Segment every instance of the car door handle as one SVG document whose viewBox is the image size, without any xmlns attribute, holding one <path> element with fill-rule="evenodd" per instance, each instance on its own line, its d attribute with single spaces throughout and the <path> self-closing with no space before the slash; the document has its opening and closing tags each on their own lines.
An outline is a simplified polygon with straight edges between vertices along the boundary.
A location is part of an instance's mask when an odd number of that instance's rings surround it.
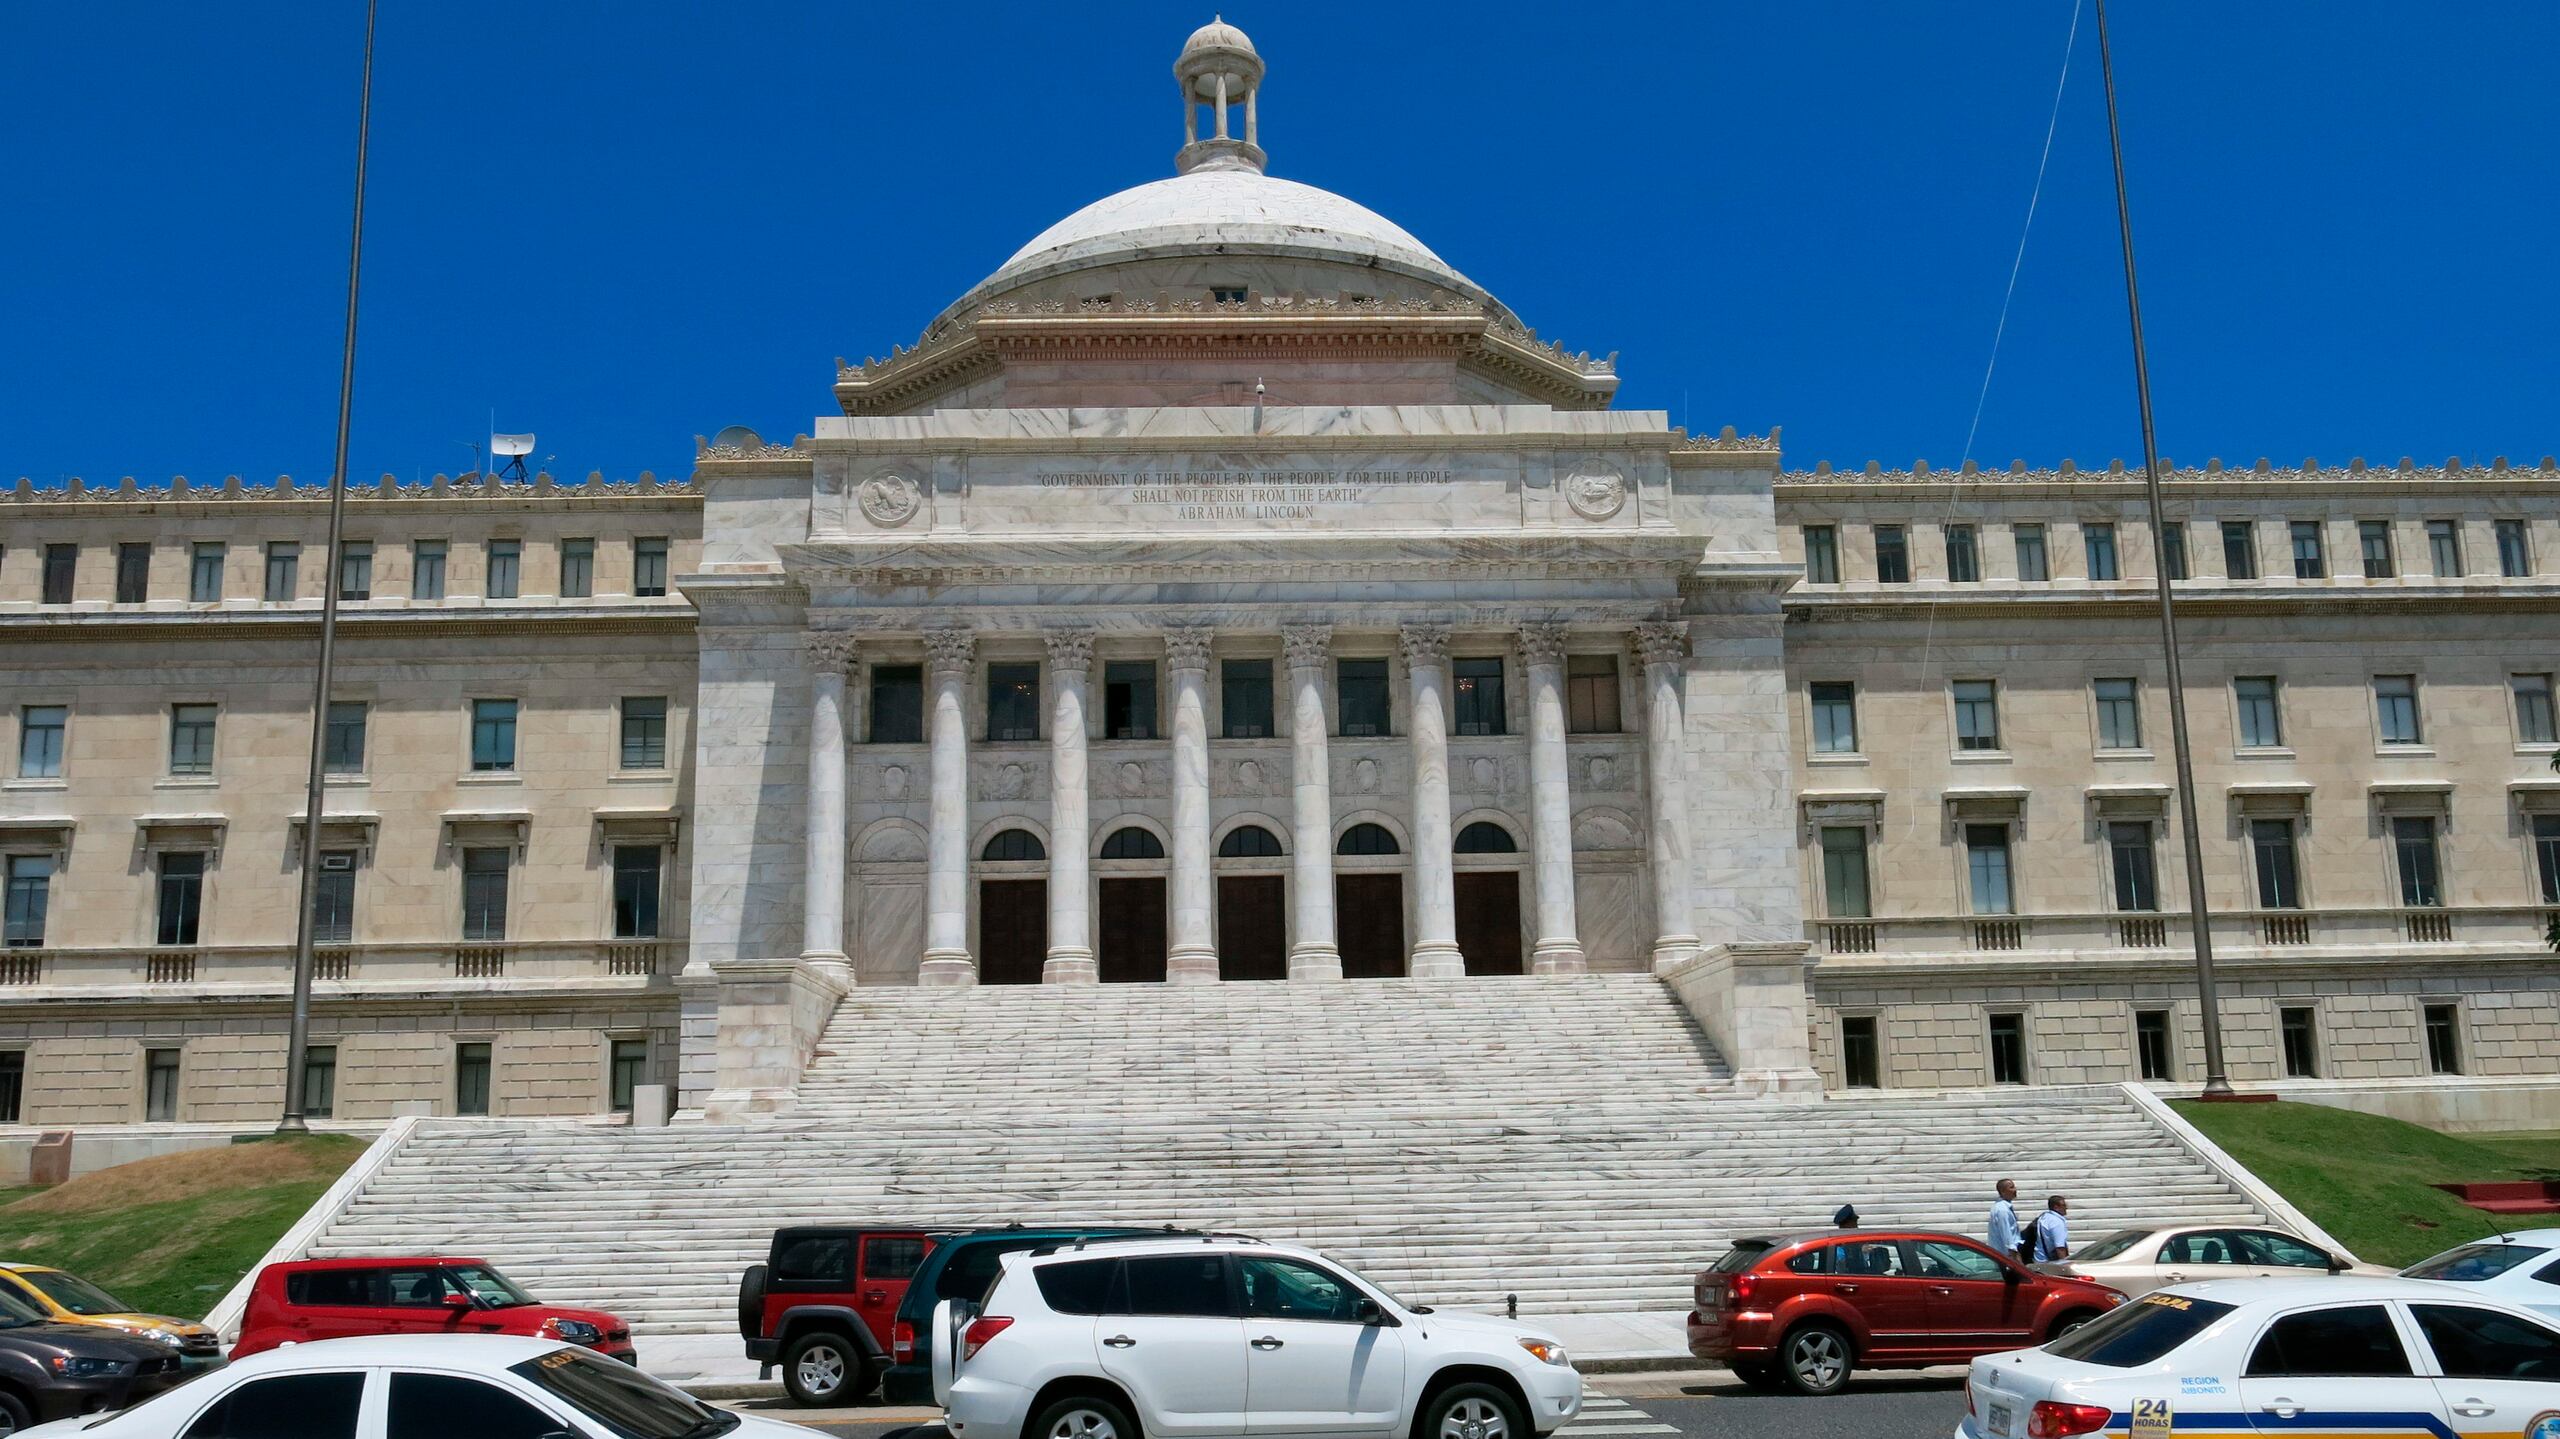
<svg viewBox="0 0 2560 1439">
<path fill-rule="evenodd" d="M 885 1291 L 877 1289 L 865 1292 L 864 1298 L 866 1302 L 875 1304 L 885 1302 L 886 1296 Z"/>
<path fill-rule="evenodd" d="M 1268 1335 L 1251 1340 L 1252 1347 L 1261 1350 L 1274 1350 L 1283 1347 L 1283 1340 Z"/>
<path fill-rule="evenodd" d="M 1834 1286 L 1835 1292 L 1843 1294 L 1853 1294 L 1859 1292 L 1860 1286 L 1854 1283 L 1839 1283 Z"/>
<path fill-rule="evenodd" d="M 1125 1335 L 1113 1335 L 1101 1341 L 1108 1347 L 1121 1348 L 1133 1347 L 1136 1341 Z"/>
<path fill-rule="evenodd" d="M 2164 1284 L 2178 1284 L 2187 1282 L 2187 1277 L 2182 1273 L 2173 1271 L 2165 1275 Z"/>
<path fill-rule="evenodd" d="M 1934 1285 L 1929 1288 L 1928 1292 L 1935 1296 L 1949 1296 L 1954 1292 L 1950 1286 Z"/>
<path fill-rule="evenodd" d="M 2495 1406 L 2475 1398 L 2456 1403 L 2452 1407 L 2454 1413 L 2459 1416 L 2469 1418 L 2485 1417 L 2495 1412 Z"/>
<path fill-rule="evenodd" d="M 2261 1406 L 2264 1411 L 2286 1419 L 2294 1418 L 2302 1412 L 2303 1406 L 2287 1398 L 2278 1397 Z"/>
</svg>

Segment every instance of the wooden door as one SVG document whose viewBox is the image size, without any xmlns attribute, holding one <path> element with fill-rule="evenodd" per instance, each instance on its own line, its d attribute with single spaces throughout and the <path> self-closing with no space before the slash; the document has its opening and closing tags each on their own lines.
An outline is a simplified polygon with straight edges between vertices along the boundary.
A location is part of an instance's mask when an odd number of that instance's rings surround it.
<svg viewBox="0 0 2560 1439">
<path fill-rule="evenodd" d="M 1520 875 L 1512 871 L 1480 872 L 1456 873 L 1453 894 L 1456 910 L 1456 936 L 1468 975 L 1513 975 L 1525 973 L 1521 936 Z"/>
<path fill-rule="evenodd" d="M 1047 944 L 1046 880 L 1026 880 L 985 880 L 980 882 L 979 953 L 979 980 L 985 984 L 1036 984 L 1042 980 Z"/>
<path fill-rule="evenodd" d="M 1284 877 L 1274 875 L 1220 877 L 1217 882 L 1217 938 L 1222 980 L 1281 980 L 1287 978 L 1287 951 Z"/>
<path fill-rule="evenodd" d="M 1098 963 L 1099 977 L 1103 982 L 1162 982 L 1167 975 L 1166 879 L 1159 877 L 1104 878 L 1100 883 Z"/>
<path fill-rule="evenodd" d="M 1407 972 L 1401 874 L 1391 873 L 1345 873 L 1336 877 L 1337 938 L 1346 978 L 1400 978 Z"/>
</svg>

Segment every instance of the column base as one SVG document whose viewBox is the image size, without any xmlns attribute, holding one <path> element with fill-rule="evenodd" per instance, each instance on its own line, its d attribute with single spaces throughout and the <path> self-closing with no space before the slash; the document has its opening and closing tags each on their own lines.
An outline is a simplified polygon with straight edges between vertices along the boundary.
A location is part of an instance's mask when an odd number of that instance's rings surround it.
<svg viewBox="0 0 2560 1439">
<path fill-rule="evenodd" d="M 1657 975 L 1665 974 L 1697 956 L 1701 948 L 1701 941 L 1695 936 L 1671 935 L 1658 938 L 1652 948 L 1652 972 Z"/>
<path fill-rule="evenodd" d="M 1415 946 L 1411 953 L 1408 972 L 1412 978 L 1447 978 L 1462 977 L 1465 973 L 1463 955 L 1455 943 L 1423 943 Z"/>
<path fill-rule="evenodd" d="M 977 971 L 973 957 L 965 949 L 945 950 L 929 949 L 924 953 L 919 968 L 917 983 L 919 987 L 963 987 L 976 985 Z"/>
<path fill-rule="evenodd" d="M 1537 975 L 1579 975 L 1587 972 L 1587 960 L 1584 952 L 1577 942 L 1566 940 L 1541 940 L 1534 946 L 1530 959 L 1530 973 Z"/>
<path fill-rule="evenodd" d="M 1292 948 L 1288 955 L 1287 976 L 1290 981 L 1317 981 L 1340 980 L 1344 977 L 1341 957 L 1337 948 L 1331 945 L 1305 945 Z"/>
<path fill-rule="evenodd" d="M 849 956 L 842 951 L 804 951 L 800 956 L 801 962 L 817 973 L 825 976 L 848 990 L 856 985 L 856 976 Z"/>
<path fill-rule="evenodd" d="M 1087 947 L 1054 946 L 1048 950 L 1045 957 L 1041 982 L 1045 984 L 1090 984 L 1099 982 L 1098 964 L 1094 951 Z"/>
<path fill-rule="evenodd" d="M 1220 979 L 1219 959 L 1214 949 L 1203 947 L 1176 947 L 1169 953 L 1167 961 L 1167 979 L 1169 983 L 1182 984 L 1217 983 Z"/>
</svg>

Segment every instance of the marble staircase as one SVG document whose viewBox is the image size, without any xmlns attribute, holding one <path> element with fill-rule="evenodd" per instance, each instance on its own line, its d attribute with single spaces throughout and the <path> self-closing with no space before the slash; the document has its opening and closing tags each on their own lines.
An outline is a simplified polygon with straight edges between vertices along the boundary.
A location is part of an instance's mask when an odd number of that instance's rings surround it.
<svg viewBox="0 0 2560 1439">
<path fill-rule="evenodd" d="M 1494 1307 L 1515 1294 L 1525 1313 L 1683 1308 L 1692 1271 L 1738 1234 L 1823 1226 L 1844 1200 L 1875 1222 L 1976 1229 L 1994 1177 L 2013 1175 L 2029 1194 L 2068 1191 L 2081 1233 L 2146 1219 L 2257 1220 L 2256 1207 L 2117 1090 L 1772 1101 L 1737 1096 L 1723 1065 L 1667 989 L 1645 976 L 1251 985 L 859 991 L 838 1007 L 790 1115 L 762 1122 L 634 1130 L 530 1122 L 426 1120 L 310 1246 L 319 1255 L 395 1250 L 481 1254 L 545 1297 L 615 1309 L 650 1334 L 726 1329 L 739 1275 L 781 1223 L 821 1221 L 946 1225 L 1063 1219 L 1212 1226 L 1319 1246 L 1415 1301 Z"/>
</svg>

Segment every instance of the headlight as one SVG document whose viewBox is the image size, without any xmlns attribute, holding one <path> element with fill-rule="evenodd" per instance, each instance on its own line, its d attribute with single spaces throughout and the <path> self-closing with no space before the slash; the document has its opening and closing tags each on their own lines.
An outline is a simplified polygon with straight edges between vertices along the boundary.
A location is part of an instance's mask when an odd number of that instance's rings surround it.
<svg viewBox="0 0 2560 1439">
<path fill-rule="evenodd" d="M 111 1376 L 122 1372 L 125 1366 L 122 1361 L 103 1358 L 56 1356 L 50 1359 L 51 1370 L 58 1376 L 66 1378 L 93 1378 Z"/>
<path fill-rule="evenodd" d="M 139 1337 L 145 1337 L 173 1348 L 180 1348 L 185 1341 L 181 1335 L 172 1331 L 157 1329 L 139 1331 Z"/>
<path fill-rule="evenodd" d="M 1570 1362 L 1565 1345 L 1550 1340 L 1523 1338 L 1517 1341 L 1523 1349 L 1544 1363 L 1563 1367 Z"/>
<path fill-rule="evenodd" d="M 555 1318 L 547 1321 L 544 1327 L 565 1342 L 591 1347 L 602 1339 L 602 1332 L 599 1327 L 582 1321 Z"/>
</svg>

